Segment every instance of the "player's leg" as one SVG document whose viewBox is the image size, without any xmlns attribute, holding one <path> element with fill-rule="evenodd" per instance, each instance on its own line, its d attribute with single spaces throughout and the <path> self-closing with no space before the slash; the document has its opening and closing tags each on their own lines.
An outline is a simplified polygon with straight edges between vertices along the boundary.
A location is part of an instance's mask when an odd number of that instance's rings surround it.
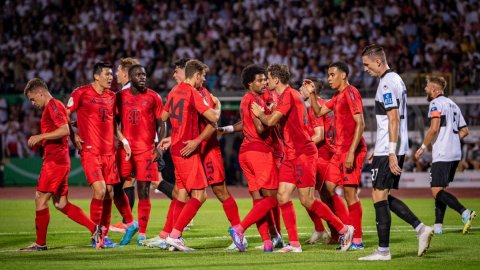
<svg viewBox="0 0 480 270">
<path fill-rule="evenodd" d="M 138 201 L 138 219 L 139 229 L 138 234 L 137 244 L 140 245 L 139 241 L 146 239 L 146 232 L 150 215 L 151 209 L 151 204 L 149 195 L 150 187 L 150 181 L 137 181 Z"/>
<path fill-rule="evenodd" d="M 463 234 L 468 233 L 472 221 L 476 215 L 475 211 L 471 210 L 465 208 L 453 194 L 449 193 L 446 189 L 451 181 L 453 181 L 456 169 L 458 165 L 458 161 L 451 162 L 433 162 L 431 170 L 431 178 L 432 176 L 431 184 L 432 194 L 436 201 L 436 206 L 438 201 L 439 206 L 445 205 L 449 207 L 454 210 L 462 216 L 462 222 L 464 223 Z M 441 226 L 440 229 L 441 232 Z"/>
<path fill-rule="evenodd" d="M 47 232 L 48 226 L 50 219 L 50 215 L 48 206 L 48 202 L 52 195 L 52 193 L 47 193 L 36 191 L 35 201 L 36 213 L 35 223 L 36 233 L 36 241 L 29 246 L 24 248 L 20 249 L 20 251 L 40 251 L 47 250 L 46 239 Z"/>
<path fill-rule="evenodd" d="M 301 247 L 298 236 L 297 226 L 296 215 L 293 203 L 291 199 L 292 193 L 296 189 L 296 185 L 290 182 L 286 182 L 280 181 L 277 196 L 278 203 L 280 207 L 282 216 L 287 232 L 289 240 L 289 244 L 280 250 L 278 252 L 302 252 Z M 281 171 L 279 175 L 282 175 Z"/>
<path fill-rule="evenodd" d="M 232 226 L 239 225 L 240 221 L 239 213 L 237 204 L 235 200 L 228 190 L 225 181 L 220 182 L 222 183 L 210 184 L 213 192 L 217 198 L 221 203 L 228 220 Z"/>
<path fill-rule="evenodd" d="M 126 158 L 126 152 L 122 149 L 117 150 L 116 160 L 119 171 L 120 178 L 121 182 L 114 185 L 114 194 L 113 201 L 116 207 L 120 213 L 122 217 L 122 221 L 111 225 L 109 228 L 110 231 L 117 232 L 125 233 L 128 226 L 132 224 L 134 220 L 132 215 L 130 215 L 132 211 L 135 199 L 133 177 L 132 179 L 133 165 L 133 158 L 127 161 Z"/>
<path fill-rule="evenodd" d="M 307 208 L 307 212 L 311 219 L 314 224 L 314 230 L 310 238 L 305 241 L 305 243 L 310 244 L 314 244 L 320 241 L 327 243 L 330 241 L 330 234 L 326 231 L 321 218 L 317 216 L 314 212 L 310 211 Z M 320 196 L 321 190 L 324 185 L 323 177 L 323 169 L 318 158 L 317 161 L 317 171 L 315 189 Z"/>
<path fill-rule="evenodd" d="M 362 238 L 362 221 L 363 211 L 362 207 L 361 202 L 358 196 L 358 186 L 344 186 L 344 196 L 347 202 L 349 213 L 349 219 L 348 224 L 354 225 L 355 231 L 351 249 L 355 250 L 360 249 L 364 249 L 364 244 Z"/>
</svg>

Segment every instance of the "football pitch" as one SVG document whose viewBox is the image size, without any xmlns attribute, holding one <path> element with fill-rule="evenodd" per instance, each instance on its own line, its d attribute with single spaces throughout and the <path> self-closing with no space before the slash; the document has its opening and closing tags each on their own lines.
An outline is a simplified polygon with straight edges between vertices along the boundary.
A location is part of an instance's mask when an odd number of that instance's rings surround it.
<svg viewBox="0 0 480 270">
<path fill-rule="evenodd" d="M 462 236 L 461 231 L 463 227 L 459 214 L 448 208 L 445 218 L 443 235 L 435 235 L 429 250 L 424 257 L 417 257 L 417 240 L 415 232 L 409 225 L 399 219 L 392 213 L 392 225 L 391 244 L 392 262 L 361 262 L 356 259 L 370 254 L 377 245 L 377 239 L 373 206 L 371 200 L 363 199 L 363 218 L 365 250 L 342 253 L 335 250 L 336 246 L 319 244 L 313 245 L 303 244 L 303 253 L 284 254 L 266 253 L 253 247 L 261 244 L 261 240 L 254 225 L 245 233 L 250 246 L 245 253 L 224 250 L 232 242 L 227 231 L 229 225 L 220 203 L 213 199 L 208 199 L 195 218 L 192 230 L 184 233 L 184 237 L 188 246 L 197 249 L 193 252 L 185 253 L 136 246 L 134 237 L 131 244 L 121 248 L 96 250 L 89 246 L 90 234 L 86 229 L 70 220 L 50 205 L 51 218 L 47 238 L 49 250 L 44 252 L 24 253 L 17 250 L 30 244 L 35 241 L 34 208 L 34 200 L 0 200 L 0 269 L 142 269 L 300 269 L 439 269 L 480 269 L 480 216 L 474 221 L 470 234 Z M 155 236 L 163 225 L 169 202 L 165 199 L 153 199 L 151 216 L 147 232 L 147 238 Z M 430 199 L 406 199 L 405 201 L 424 223 L 430 225 L 434 224 L 434 201 Z M 310 235 L 313 229 L 313 225 L 304 209 L 295 201 L 300 238 L 303 243 Z M 246 215 L 251 206 L 251 199 L 237 199 L 241 217 Z M 480 199 L 460 199 L 465 206 L 480 211 Z M 88 213 L 89 200 L 70 200 Z M 109 237 L 117 243 L 121 238 L 122 234 L 110 232 Z M 120 219 L 117 210 L 113 207 L 112 224 Z M 282 226 L 282 233 L 286 239 L 286 230 Z M 134 214 L 136 218 L 136 208 Z"/>
</svg>

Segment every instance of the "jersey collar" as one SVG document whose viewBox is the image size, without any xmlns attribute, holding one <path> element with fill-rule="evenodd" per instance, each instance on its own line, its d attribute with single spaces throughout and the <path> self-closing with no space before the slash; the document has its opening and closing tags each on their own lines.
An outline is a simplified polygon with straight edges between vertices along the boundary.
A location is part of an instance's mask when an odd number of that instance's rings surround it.
<svg viewBox="0 0 480 270">
<path fill-rule="evenodd" d="M 381 79 L 387 74 L 391 72 L 395 72 L 391 69 L 387 69 L 380 77 Z"/>
</svg>

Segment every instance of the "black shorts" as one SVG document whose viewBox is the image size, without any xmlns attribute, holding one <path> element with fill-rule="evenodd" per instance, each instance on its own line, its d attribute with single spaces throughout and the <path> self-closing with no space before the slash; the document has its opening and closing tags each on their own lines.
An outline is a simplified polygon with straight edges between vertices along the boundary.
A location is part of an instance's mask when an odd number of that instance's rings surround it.
<svg viewBox="0 0 480 270">
<path fill-rule="evenodd" d="M 395 175 L 391 173 L 389 166 L 389 161 L 388 156 L 374 156 L 371 167 L 372 177 L 372 184 L 373 188 L 378 189 L 398 189 L 399 185 L 400 175 Z M 405 157 L 406 156 L 402 155 L 397 157 L 398 164 L 400 168 L 404 168 L 403 167 Z"/>
<path fill-rule="evenodd" d="M 446 162 L 440 161 L 442 162 L 436 162 L 432 163 L 430 174 L 431 176 L 431 187 L 446 187 L 450 184 L 449 183 L 453 181 L 457 167 L 459 163 L 459 161 L 444 161 Z"/>
</svg>

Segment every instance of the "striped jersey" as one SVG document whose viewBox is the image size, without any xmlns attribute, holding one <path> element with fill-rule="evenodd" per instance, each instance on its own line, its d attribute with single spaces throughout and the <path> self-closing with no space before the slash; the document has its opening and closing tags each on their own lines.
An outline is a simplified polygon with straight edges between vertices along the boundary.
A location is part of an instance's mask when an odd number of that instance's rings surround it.
<svg viewBox="0 0 480 270">
<path fill-rule="evenodd" d="M 450 99 L 442 95 L 434 99 L 430 102 L 428 115 L 429 119 L 434 118 L 440 118 L 440 129 L 436 138 L 432 144 L 432 162 L 447 161 L 456 161 L 461 160 L 461 147 L 459 135 L 459 130 L 467 126 L 459 107 Z"/>
<path fill-rule="evenodd" d="M 395 72 L 389 69 L 381 76 L 379 84 L 377 88 L 375 99 L 375 110 L 377 125 L 376 142 L 375 147 L 374 156 L 385 156 L 389 155 L 389 141 L 388 124 L 387 111 L 393 109 L 398 109 L 399 119 L 398 139 L 396 153 L 398 155 L 405 155 L 408 150 L 407 102 L 407 92 L 405 84 L 399 75 Z"/>
</svg>

